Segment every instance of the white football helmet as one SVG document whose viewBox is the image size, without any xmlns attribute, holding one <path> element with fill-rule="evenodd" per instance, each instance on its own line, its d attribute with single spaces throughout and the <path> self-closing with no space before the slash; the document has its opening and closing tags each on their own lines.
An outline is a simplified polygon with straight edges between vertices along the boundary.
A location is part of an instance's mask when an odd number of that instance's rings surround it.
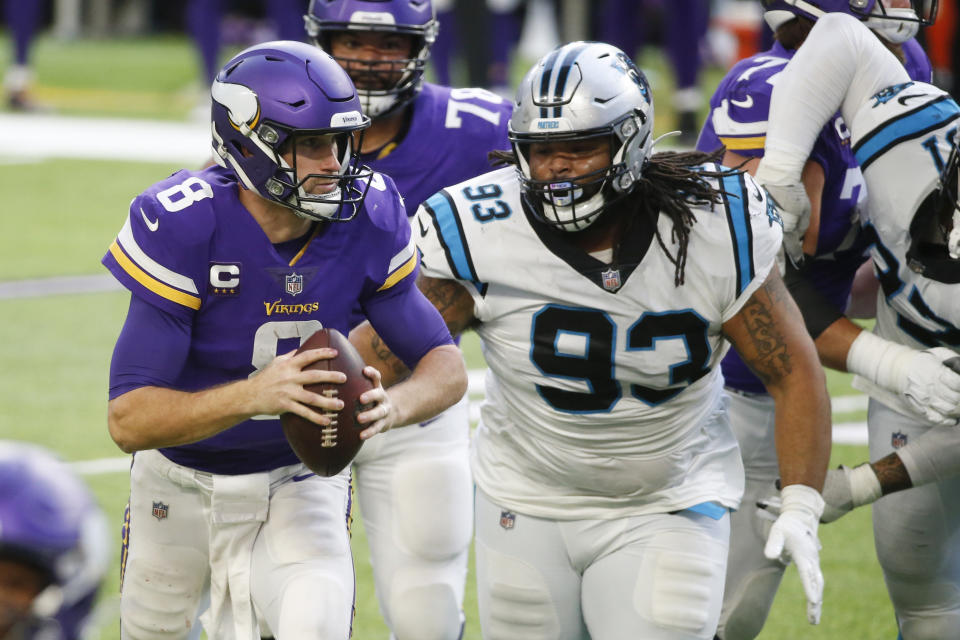
<svg viewBox="0 0 960 640">
<path fill-rule="evenodd" d="M 651 89 L 644 75 L 624 52 L 612 45 L 596 42 L 573 42 L 554 49 L 533 66 L 520 83 L 515 107 L 509 124 L 509 136 L 518 161 L 518 171 L 523 199 L 534 215 L 543 222 L 565 231 L 579 231 L 593 223 L 604 210 L 633 190 L 651 154 L 654 110 Z M 566 142 L 603 137 L 610 141 L 611 163 L 602 169 L 561 182 L 534 179 L 531 174 L 529 150 L 531 143 Z"/>
</svg>

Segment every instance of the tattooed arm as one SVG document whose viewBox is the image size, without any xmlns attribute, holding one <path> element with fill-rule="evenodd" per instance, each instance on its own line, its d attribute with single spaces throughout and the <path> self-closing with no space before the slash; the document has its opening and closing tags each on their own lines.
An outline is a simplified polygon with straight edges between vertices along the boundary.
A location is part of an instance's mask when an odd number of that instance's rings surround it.
<svg viewBox="0 0 960 640">
<path fill-rule="evenodd" d="M 420 274 L 417 283 L 419 288 L 441 314 L 451 334 L 456 337 L 477 322 L 474 313 L 474 305 L 472 297 L 462 284 L 453 280 L 431 278 Z M 410 372 L 403 362 L 393 354 L 367 321 L 351 330 L 349 338 L 367 364 L 376 367 L 381 373 L 383 386 L 388 387 L 406 378 Z"/>
<path fill-rule="evenodd" d="M 740 311 L 723 325 L 723 331 L 741 357 L 762 380 L 775 402 L 776 441 L 782 485 L 802 484 L 821 490 L 830 453 L 831 429 L 830 405 L 825 384 L 825 377 L 812 340 L 806 331 L 799 310 L 784 285 L 778 271 L 774 269 L 763 284 L 751 297 Z"/>
</svg>

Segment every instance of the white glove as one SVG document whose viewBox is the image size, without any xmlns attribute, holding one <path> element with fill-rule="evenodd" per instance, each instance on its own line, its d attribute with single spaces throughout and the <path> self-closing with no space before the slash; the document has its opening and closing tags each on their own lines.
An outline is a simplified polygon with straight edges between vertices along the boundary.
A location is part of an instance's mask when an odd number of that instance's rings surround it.
<svg viewBox="0 0 960 640">
<path fill-rule="evenodd" d="M 960 417 L 960 373 L 943 363 L 957 357 L 957 353 L 944 347 L 936 347 L 915 354 L 909 363 L 909 367 L 906 372 L 903 394 L 915 409 L 919 411 L 931 422 L 956 426 Z"/>
<path fill-rule="evenodd" d="M 764 550 L 765 555 L 769 560 L 778 559 L 786 565 L 792 560 L 796 565 L 807 600 L 807 620 L 812 624 L 818 624 L 821 616 L 824 581 L 819 564 L 819 553 L 820 545 L 817 535 L 818 522 L 824 508 L 824 501 L 819 492 L 809 486 L 794 484 L 784 487 L 781 491 L 781 502 L 780 515 L 772 526 Z"/>
<path fill-rule="evenodd" d="M 803 239 L 810 222 L 811 204 L 808 195 L 802 183 L 785 181 L 785 177 L 772 173 L 762 161 L 756 174 L 756 179 L 767 191 L 771 199 L 780 211 L 783 227 L 783 246 L 786 254 L 797 266 L 803 262 L 803 253 L 802 249 Z"/>
<path fill-rule="evenodd" d="M 866 331 L 862 331 L 853 342 L 847 354 L 847 369 L 877 385 L 900 396 L 914 412 L 937 425 L 956 426 L 960 420 L 960 375 L 955 368 L 957 362 L 945 363 L 958 357 L 957 353 L 942 346 L 922 351 L 891 342 Z"/>
</svg>

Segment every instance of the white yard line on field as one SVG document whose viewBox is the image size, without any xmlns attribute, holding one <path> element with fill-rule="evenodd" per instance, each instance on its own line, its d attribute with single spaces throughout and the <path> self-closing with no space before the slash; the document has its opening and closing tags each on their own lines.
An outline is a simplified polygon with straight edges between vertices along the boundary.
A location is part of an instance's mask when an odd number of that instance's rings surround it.
<svg viewBox="0 0 960 640">
<path fill-rule="evenodd" d="M 0 114 L 0 159 L 23 158 L 30 160 L 53 158 L 74 158 L 147 162 L 177 163 L 186 166 L 200 166 L 212 156 L 210 124 L 201 122 L 174 122 L 105 118 L 67 117 L 48 114 Z"/>
<path fill-rule="evenodd" d="M 62 295 L 94 293 L 124 290 L 115 278 L 109 274 L 66 276 L 0 282 L 0 300 Z"/>
</svg>

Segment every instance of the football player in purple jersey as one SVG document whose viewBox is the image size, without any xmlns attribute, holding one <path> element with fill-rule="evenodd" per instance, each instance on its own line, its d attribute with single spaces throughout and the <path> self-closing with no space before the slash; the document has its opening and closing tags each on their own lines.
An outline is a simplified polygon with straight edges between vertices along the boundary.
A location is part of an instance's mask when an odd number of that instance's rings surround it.
<svg viewBox="0 0 960 640">
<path fill-rule="evenodd" d="M 33 75 L 29 59 L 31 50 L 41 18 L 44 3 L 39 0 L 24 2 L 16 0 L 5 0 L 3 8 L 4 18 L 11 37 L 13 48 L 12 62 L 8 67 L 4 75 L 4 87 L 6 94 L 6 103 L 12 110 L 31 110 L 36 106 L 29 98 L 29 90 Z"/>
<path fill-rule="evenodd" d="M 439 29 L 430 1 L 314 0 L 305 19 L 310 36 L 348 71 L 357 88 L 364 111 L 373 121 L 364 136 L 361 157 L 367 165 L 392 177 L 404 199 L 408 215 L 413 215 L 421 202 L 442 188 L 489 171 L 488 151 L 510 148 L 506 130 L 511 108 L 507 101 L 483 89 L 456 89 L 423 81 L 424 66 Z M 462 605 L 472 527 L 472 485 L 468 461 L 469 427 L 468 407 L 466 400 L 416 429 L 401 430 L 387 434 L 362 450 L 354 463 L 358 501 L 366 529 L 380 610 L 395 639 L 424 638 L 457 639 L 463 628 Z"/>
<path fill-rule="evenodd" d="M 74 640 L 91 637 L 89 626 L 97 593 L 109 566 L 109 554 L 107 523 L 88 488 L 69 468 L 48 452 L 35 446 L 13 441 L 0 441 L 0 637 L 21 640 Z"/>
<path fill-rule="evenodd" d="M 908 2 L 880 0 L 865 3 L 846 0 L 764 0 L 765 20 L 775 32 L 776 41 L 771 49 L 738 62 L 722 80 L 711 100 L 711 111 L 698 140 L 698 148 L 707 151 L 725 147 L 724 165 L 743 167 L 754 174 L 763 156 L 771 94 L 774 84 L 819 17 L 828 12 L 850 13 L 865 21 L 905 65 L 915 80 L 929 81 L 931 64 L 913 37 L 921 21 Z M 855 222 L 858 204 L 866 198 L 863 177 L 850 146 L 850 133 L 838 112 L 822 130 L 804 168 L 805 201 L 808 197 L 812 207 L 810 230 L 803 239 L 793 238 L 793 250 L 785 233 L 784 247 L 795 254 L 806 253 L 802 271 L 788 263 L 785 279 L 799 305 L 825 365 L 844 371 L 847 362 L 830 357 L 829 351 L 837 341 L 853 341 L 862 330 L 843 315 L 857 270 L 864 261 L 868 242 Z M 756 637 L 762 628 L 783 573 L 784 565 L 766 559 L 759 549 L 764 534 L 752 505 L 770 496 L 778 472 L 773 432 L 773 402 L 759 381 L 734 351 L 725 357 L 722 368 L 731 397 L 731 419 L 741 447 L 747 480 L 743 508 L 732 517 L 731 553 L 718 638 L 740 640 Z"/>
<path fill-rule="evenodd" d="M 326 326 L 347 334 L 359 310 L 414 369 L 412 377 L 384 392 L 376 369 L 364 369 L 376 386 L 359 399 L 374 406 L 357 415 L 364 440 L 392 427 L 426 420 L 461 399 L 467 386 L 463 361 L 438 313 L 415 286 L 418 258 L 401 198 L 392 180 L 363 166 L 357 154 L 368 122 L 350 78 L 330 56 L 309 44 L 279 40 L 249 48 L 229 61 L 212 84 L 212 131 L 215 166 L 197 172 L 180 170 L 133 199 L 127 220 L 102 262 L 134 294 L 112 360 L 108 420 L 111 436 L 124 451 L 134 452 L 121 593 L 121 625 L 123 638 L 186 638 L 205 593 L 211 604 L 200 618 L 209 637 L 248 639 L 260 636 L 348 639 L 354 607 L 354 579 L 348 529 L 351 502 L 349 468 L 332 478 L 316 477 L 293 455 L 276 416 L 289 411 L 325 427 L 343 402 L 306 391 L 306 384 L 344 381 L 340 371 L 303 370 L 306 365 L 335 355 L 330 349 L 294 352 L 315 331 Z"/>
</svg>

